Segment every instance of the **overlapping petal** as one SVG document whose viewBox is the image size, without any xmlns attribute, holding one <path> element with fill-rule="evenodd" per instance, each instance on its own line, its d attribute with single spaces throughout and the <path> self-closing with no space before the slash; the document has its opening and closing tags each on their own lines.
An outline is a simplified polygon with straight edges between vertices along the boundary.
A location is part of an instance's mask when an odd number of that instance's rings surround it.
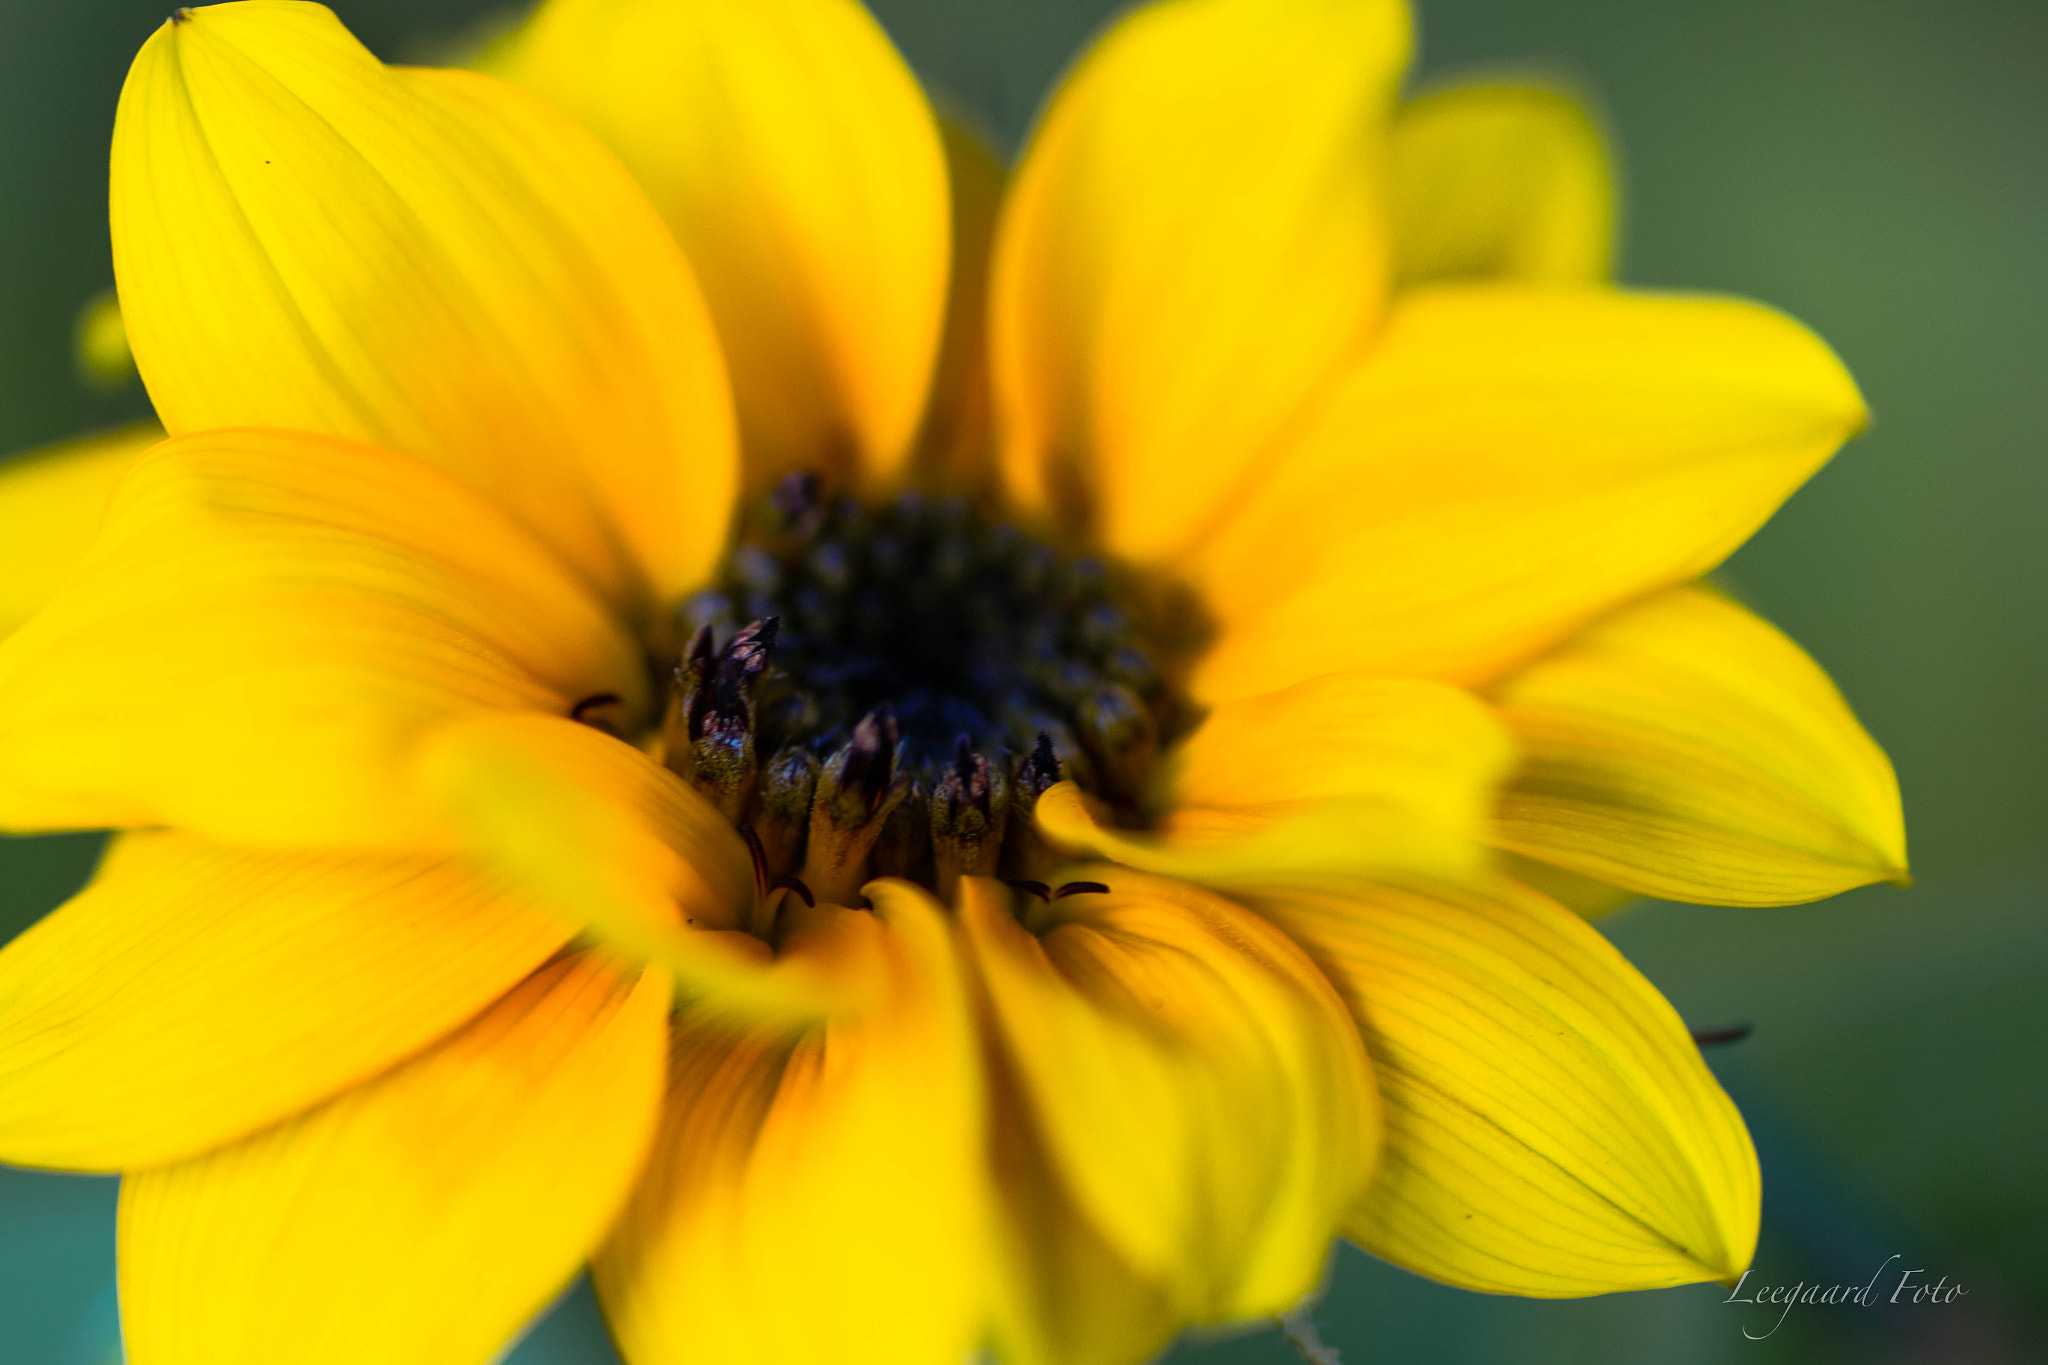
<svg viewBox="0 0 2048 1365">
<path fill-rule="evenodd" d="M 1274 885 L 1344 873 L 1402 870 L 1461 877 L 1482 863 L 1487 814 L 1513 754 L 1507 732 L 1474 696 L 1444 684 L 1343 673 L 1309 680 L 1284 690 L 1219 705 L 1164 761 L 1150 797 L 1155 823 L 1143 833 L 1118 830 L 1095 818 L 1072 785 L 1058 786 L 1041 798 L 1036 813 L 1039 828 L 1061 845 L 1082 848 L 1148 870 L 1221 886 Z"/>
<path fill-rule="evenodd" d="M 119 1216 L 121 1311 L 127 1358 L 136 1365 L 271 1365 L 282 1355 L 302 1365 L 484 1365 L 573 1275 L 604 1234 L 635 1177 L 658 1121 L 669 992 L 660 975 L 634 976 L 589 953 L 552 963 L 440 1047 L 291 1121 L 198 1159 L 127 1176 Z"/>
<path fill-rule="evenodd" d="M 279 0 L 181 10 L 142 48 L 125 86 L 115 129 L 111 187 L 113 249 L 129 336 L 158 413 L 174 435 L 223 426 L 279 426 L 375 442 L 430 461 L 493 497 L 614 600 L 634 609 L 700 582 L 722 551 L 736 474 L 730 402 L 716 340 L 682 254 L 631 178 L 587 131 L 529 94 L 471 72 L 386 69 L 321 6 Z"/>
<path fill-rule="evenodd" d="M 1196 667 L 1190 687 L 1209 702 L 1270 691 L 1297 679 L 1347 669 L 1476 683 L 1523 661 L 1603 611 L 1654 589 L 1695 578 L 1731 552 L 1864 421 L 1863 403 L 1841 364 L 1812 333 L 1765 307 L 1733 300 L 1570 289 L 1448 286 L 1403 294 L 1376 348 L 1263 485 L 1180 566 L 1221 623 L 1218 640 Z"/>
<path fill-rule="evenodd" d="M 677 1022 L 666 1119 L 645 1177 L 593 1272 L 614 1336 L 631 1365 L 684 1365 L 705 1360 L 797 1365 L 826 1360 L 878 1365 L 956 1365 L 979 1341 L 986 1310 L 985 1178 L 980 1062 L 952 946 L 935 903 L 906 883 L 875 882 L 868 887 L 875 914 L 830 906 L 786 911 L 802 920 L 784 943 L 787 955 L 818 958 L 823 970 L 856 972 L 876 987 L 869 1002 L 795 1035 L 687 1009 Z"/>
<path fill-rule="evenodd" d="M 1385 129 L 1410 42 L 1406 9 L 1394 0 L 1168 0 L 1138 9 L 1095 44 L 1056 94 L 1019 169 L 999 233 L 992 297 L 993 368 L 1007 480 L 1019 500 L 1072 526 L 1090 526 L 1114 552 L 1139 560 L 1165 559 L 1202 529 L 1270 452 L 1281 430 L 1365 342 L 1382 308 L 1390 250 L 1384 213 Z"/>
<path fill-rule="evenodd" d="M 432 1043 L 469 1019 L 545 961 L 575 928 L 461 864 L 421 858 L 254 852 L 221 847 L 172 831 L 121 835 L 89 889 L 0 951 L 0 1160 L 69 1169 L 118 1170 L 182 1160 L 296 1113 Z"/>
<path fill-rule="evenodd" d="M 123 453 L 0 475 L 0 518 L 53 509 L 0 659 L 0 826 L 179 825 L 124 837 L 97 885 L 0 956 L 0 1158 L 132 1168 L 121 1210 L 123 1315 L 135 1364 L 487 1360 L 596 1247 L 598 1292 L 632 1365 L 738 1360 L 952 1365 L 991 1341 L 1018 1365 L 1111 1365 L 1154 1351 L 1173 1328 L 1282 1312 L 1315 1286 L 1334 1229 L 1420 1274 L 1485 1291 L 1566 1296 L 1730 1276 L 1754 1250 L 1758 1178 L 1746 1132 L 1667 1004 L 1579 917 L 1481 867 L 1486 838 L 1568 881 L 1751 904 L 1803 898 L 1903 869 L 1891 770 L 1811 661 L 1760 621 L 1685 583 L 1735 547 L 1863 421 L 1855 387 L 1815 337 L 1761 307 L 1605 291 L 1613 195 L 1597 130 L 1568 99 L 1532 88 L 1466 87 L 1391 109 L 1410 34 L 1398 0 L 1161 0 L 1122 20 L 1066 81 L 996 219 L 1000 168 L 936 121 L 886 37 L 853 0 L 549 0 L 493 63 L 592 128 L 486 76 L 384 69 L 318 5 L 253 0 L 178 14 L 145 48 L 124 92 L 114 156 L 114 241 L 136 355 L 175 439 L 134 466 L 90 555 L 76 548 Z M 965 878 L 954 918 L 908 882 L 870 882 L 873 914 L 764 891 L 727 819 L 643 751 L 568 715 L 599 693 L 650 719 L 640 628 L 717 562 L 740 477 L 726 359 L 753 479 L 813 467 L 876 487 L 904 473 L 969 492 L 992 423 L 1008 490 L 1029 514 L 1191 585 L 1216 634 L 1189 686 L 1206 719 L 1167 756 L 1130 832 L 1063 783 L 1037 803 L 1043 833 L 1124 863 L 1066 874 L 1109 886 L 1015 909 L 998 882 Z M 1530 759 L 1488 820 L 1518 739 Z M 545 961 L 580 929 L 604 947 Z M 1150 871 L 1234 888 L 1240 905 Z"/>
<path fill-rule="evenodd" d="M 711 992 L 758 1009 L 807 1017 L 829 1008 L 834 999 L 801 963 L 770 966 L 767 945 L 744 932 L 753 915 L 755 890 L 749 854 L 730 822 L 703 796 L 634 747 L 591 727 L 557 717 L 500 713 L 473 717 L 439 732 L 419 755 L 419 779 L 476 853 L 548 904 L 588 925 L 620 953 L 661 963 L 690 993 Z"/>
<path fill-rule="evenodd" d="M 794 468 L 885 478 L 901 467 L 922 414 L 946 303 L 948 243 L 947 169 L 933 118 L 914 77 L 858 0 L 549 0 L 497 67 L 585 121 L 614 148 L 650 194 L 698 271 L 727 356 L 754 480 Z"/>
<path fill-rule="evenodd" d="M 0 465 L 0 640 L 10 633 L 53 596 L 60 584 L 77 568 L 100 524 L 115 486 L 142 452 L 163 438 L 163 432 L 152 422 L 82 438 L 13 458 Z"/>
<path fill-rule="evenodd" d="M 1905 874 L 1905 835 L 1898 788 L 1890 763 L 1819 666 L 1773 626 L 1709 589 L 1669 589 L 1601 620 L 1504 682 L 1495 695 L 1528 757 L 1500 802 L 1495 836 L 1506 849 L 1646 894 L 1681 900 L 1762 906 L 1807 901 Z"/>
<path fill-rule="evenodd" d="M 1011 916 L 1008 891 L 983 878 L 963 881 L 959 924 L 988 1001 L 996 1038 L 1059 1180 L 1106 1247 L 1145 1280 L 1161 1286 L 1181 1318 L 1215 1323 L 1282 1311 L 1315 1287 L 1336 1221 L 1364 1189 L 1377 1149 L 1378 1119 L 1366 1056 L 1335 992 L 1294 945 L 1249 911 L 1193 887 L 1120 868 L 1097 866 L 1073 874 L 1106 882 L 1110 892 L 1062 897 L 1021 925 Z M 1063 1253 L 1060 1241 L 1031 1249 L 1046 1259 Z"/>
<path fill-rule="evenodd" d="M 644 707 L 647 686 L 637 647 L 582 583 L 480 496 L 419 462 L 375 448 L 289 432 L 227 431 L 173 439 L 143 458 L 120 487 L 97 545 L 62 594 L 0 646 L 0 825 L 20 829 L 170 824 L 228 842 L 294 847 L 433 844 L 446 834 L 409 779 L 410 749 L 433 726 L 479 708 L 566 712 L 579 698 L 610 691 Z"/>
<path fill-rule="evenodd" d="M 1123 1365 L 1152 1358 L 1185 1318 L 1174 1286 L 1142 1274 L 1096 1226 L 1071 1191 L 1054 1154 L 1036 1136 L 1031 1096 L 1005 1067 L 991 1073 L 991 1157 L 996 1174 L 995 1264 L 991 1335 L 998 1359 L 1009 1365 Z"/>
<path fill-rule="evenodd" d="M 1390 185 L 1397 288 L 1435 281 L 1494 279 L 1559 284 L 1592 283 L 1607 278 L 1614 249 L 1615 192 L 1600 128 L 1580 103 L 1565 92 L 1536 84 L 1466 84 L 1429 92 L 1403 105 L 1392 127 Z"/>
<path fill-rule="evenodd" d="M 1262 901 L 1259 907 L 1309 948 L 1350 1003 L 1373 1061 L 1387 1124 L 1384 1157 L 1371 1191 L 1350 1217 L 1346 1232 L 1369 1251 L 1433 1279 L 1486 1292 L 1561 1298 L 1733 1277 L 1749 1264 L 1758 1231 L 1759 1179 L 1756 1158 L 1741 1120 L 1671 1008 L 1595 929 L 1537 894 L 1501 883 L 1492 890 L 1354 885 Z"/>
</svg>

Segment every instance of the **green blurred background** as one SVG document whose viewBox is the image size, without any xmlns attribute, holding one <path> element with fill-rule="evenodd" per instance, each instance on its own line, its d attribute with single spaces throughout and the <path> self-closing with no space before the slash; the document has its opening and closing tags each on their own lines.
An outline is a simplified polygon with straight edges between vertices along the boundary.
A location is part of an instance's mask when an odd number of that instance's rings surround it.
<svg viewBox="0 0 2048 1365">
<path fill-rule="evenodd" d="M 1591 90 L 1609 114 L 1626 186 L 1625 280 L 1751 294 L 1800 315 L 1838 348 L 1868 393 L 1877 421 L 1728 566 L 1727 582 L 1826 664 L 1898 764 L 1919 885 L 1865 891 L 1813 908 L 1742 910 L 1642 905 L 1606 927 L 1695 1024 L 1753 1020 L 1755 1037 L 1712 1058 L 1754 1129 L 1765 1170 L 1765 1226 L 1756 1279 L 1861 1284 L 1889 1257 L 1965 1285 L 1968 1295 L 1943 1308 L 1796 1308 L 1761 1342 L 1776 1312 L 1725 1303 L 1714 1286 L 1564 1303 L 1525 1302 L 1447 1291 L 1345 1249 L 1316 1321 L 1349 1365 L 1365 1362 L 1998 1362 L 2048 1359 L 2048 1086 L 2048 844 L 2048 459 L 2048 8 L 2034 0 L 1445 0 L 1421 5 L 1422 79 L 1475 66 L 1546 70 Z M 166 15 L 165 0 L 0 1 L 0 450 L 17 450 L 146 412 L 139 386 L 97 394 L 73 377 L 69 336 L 79 304 L 111 281 L 104 213 L 106 148 L 120 79 L 135 48 Z M 12 1365 L 108 1365 L 118 1357 L 112 1293 L 112 1181 L 0 1170 L 0 1360 Z M 1114 6 L 1101 0 L 870 0 L 920 75 L 1015 145 L 1060 67 Z M 96 839 L 0 840 L 0 940 L 58 903 L 90 870 Z M 492 0 L 340 0 L 341 17 L 387 59 L 426 55 L 495 7 Z M 516 1349 L 513 1365 L 613 1365 L 593 1303 L 581 1286 Z M 1296 1357 L 1273 1332 L 1176 1348 L 1175 1365 L 1279 1365 Z"/>
</svg>

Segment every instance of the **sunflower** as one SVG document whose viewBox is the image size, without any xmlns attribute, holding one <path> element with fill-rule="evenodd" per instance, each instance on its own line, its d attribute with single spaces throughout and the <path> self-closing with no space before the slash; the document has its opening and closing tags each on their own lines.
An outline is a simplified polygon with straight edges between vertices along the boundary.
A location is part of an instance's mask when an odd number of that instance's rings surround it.
<svg viewBox="0 0 2048 1365">
<path fill-rule="evenodd" d="M 1335 1235 L 1427 1276 L 1478 1290 L 1561 1297 L 1733 1277 L 1753 1254 L 1759 1175 L 1744 1127 L 1673 1011 L 1578 912 L 1630 895 L 1783 904 L 1905 874 L 1891 769 L 1816 664 L 1748 610 L 1698 583 L 1865 420 L 1857 389 L 1819 340 L 1759 305 L 1609 287 L 1610 189 L 1593 125 L 1556 92 L 1480 84 L 1399 100 L 1410 22 L 1395 0 L 1161 0 L 1113 25 L 1063 82 L 1013 173 L 929 104 L 875 23 L 850 0 L 552 0 L 469 71 L 385 68 L 319 5 L 250 0 L 177 13 L 141 50 L 118 108 L 110 202 L 121 310 L 162 427 L 12 465 L 0 483 L 9 583 L 0 656 L 0 826 L 121 830 L 91 886 L 0 953 L 0 1160 L 121 1174 L 121 1314 L 132 1362 L 485 1362 L 587 1263 L 627 1361 L 1136 1362 L 1182 1327 L 1284 1313 L 1314 1290 Z"/>
</svg>

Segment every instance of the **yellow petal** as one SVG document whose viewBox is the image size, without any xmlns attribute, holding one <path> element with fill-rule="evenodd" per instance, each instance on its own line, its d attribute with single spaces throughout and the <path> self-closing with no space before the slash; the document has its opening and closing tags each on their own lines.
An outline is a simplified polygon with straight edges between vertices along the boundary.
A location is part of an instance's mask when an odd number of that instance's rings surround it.
<svg viewBox="0 0 2048 1365">
<path fill-rule="evenodd" d="M 1305 404 L 1366 341 L 1384 299 L 1389 251 L 1383 203 L 1386 122 L 1411 41 L 1406 9 L 1395 0 L 1169 0 L 1140 8 L 1105 35 L 1058 90 L 1019 170 L 999 233 L 992 299 L 993 364 L 1006 476 L 1019 501 L 1070 523 L 1089 526 L 1118 553 L 1141 560 L 1167 557 L 1215 516 Z"/>
<path fill-rule="evenodd" d="M 1577 100 L 1561 90 L 1528 84 L 1470 84 L 1434 91 L 1404 104 L 1393 126 L 1391 187 L 1397 286 L 1462 279 L 1505 279 L 1554 284 L 1592 283 L 1608 277 L 1613 255 L 1615 196 L 1605 145 L 1597 123 Z"/>
<path fill-rule="evenodd" d="M 164 437 L 153 422 L 89 436 L 7 460 L 0 468 L 0 640 L 4 638 L 43 605 L 79 564 L 99 527 L 112 492 L 139 454 Z"/>
<path fill-rule="evenodd" d="M 137 1365 L 350 1365 L 487 1365 L 517 1329 L 566 1285 L 609 1226 L 641 1163 L 658 1119 L 669 992 L 660 976 L 634 977 L 587 953 L 551 964 L 444 1045 L 295 1119 L 196 1160 L 127 1176 L 119 1210 L 120 1299 L 127 1359 Z"/>
<path fill-rule="evenodd" d="M 444 838 L 406 773 L 411 746 L 432 726 L 477 708 L 565 712 L 580 698 L 611 691 L 643 706 L 647 685 L 639 651 L 579 581 L 480 497 L 421 463 L 388 452 L 292 432 L 235 431 L 172 439 L 142 459 L 118 491 L 96 548 L 63 592 L 0 647 L 0 826 L 22 829 L 170 824 L 229 842 L 306 847 L 364 844 L 417 846 Z"/>
<path fill-rule="evenodd" d="M 112 155 L 112 244 L 130 340 L 159 415 L 173 434 L 226 426 L 280 426 L 375 442 L 425 459 L 490 495 L 613 599 L 638 607 L 647 590 L 673 595 L 703 579 L 722 550 L 736 474 L 729 401 L 712 328 L 680 252 L 632 179 L 587 132 L 525 92 L 468 72 L 385 69 L 321 6 L 279 0 L 181 10 L 141 50 L 122 94 Z"/>
<path fill-rule="evenodd" d="M 1152 830 L 1142 834 L 1119 831 L 1095 820 L 1070 784 L 1046 793 L 1037 808 L 1038 825 L 1053 840 L 1148 870 L 1215 885 L 1275 885 L 1333 874 L 1395 868 L 1456 876 L 1473 872 L 1483 863 L 1487 815 L 1512 756 L 1507 731 L 1471 694 L 1440 684 L 1345 673 L 1310 680 L 1281 691 L 1218 706 L 1163 762 L 1150 803 L 1158 815 Z"/>
<path fill-rule="evenodd" d="M 947 170 L 933 118 L 915 80 L 881 29 L 855 0 L 548 0 L 497 67 L 579 117 L 617 151 L 666 218 L 700 278 L 729 363 L 753 480 L 794 467 L 883 478 L 899 468 L 921 417 L 945 305 L 948 245 Z"/>
<path fill-rule="evenodd" d="M 500 713 L 473 717 L 446 727 L 421 749 L 421 785 L 442 805 L 471 848 L 532 895 L 590 927 L 624 956 L 661 962 L 684 990 L 751 1017 L 811 1018 L 841 1003 L 849 983 L 828 980 L 802 956 L 770 963 L 767 945 L 744 932 L 755 906 L 751 858 L 731 823 L 701 794 L 633 747 L 590 727 L 557 717 Z"/>
<path fill-rule="evenodd" d="M 87 387 L 105 393 L 115 392 L 137 377 L 116 291 L 108 286 L 92 296 L 81 308 L 74 323 L 73 336 L 73 371 Z"/>
<path fill-rule="evenodd" d="M 986 878 L 964 880 L 959 923 L 984 987 L 1004 1056 L 1026 1099 L 1037 1136 L 1086 1219 L 1134 1270 L 1165 1287 L 1182 1319 L 1214 1323 L 1283 1311 L 1315 1287 L 1338 1219 L 1364 1189 L 1377 1148 L 1378 1120 L 1366 1058 L 1339 998 L 1300 950 L 1249 911 L 1183 884 L 1098 864 L 1072 874 L 1109 884 L 1109 894 L 1072 894 L 1038 910 L 1028 931 L 1012 917 L 1009 892 Z"/>
<path fill-rule="evenodd" d="M 1555 865 L 1503 851 L 1496 851 L 1495 866 L 1501 875 L 1539 893 L 1588 919 L 1598 919 L 1615 912 L 1638 898 L 1636 893 Z"/>
<path fill-rule="evenodd" d="M 727 947 L 749 960 L 761 954 L 741 950 L 728 932 L 744 928 L 752 900 L 752 864 L 736 830 L 702 795 L 635 748 L 591 727 L 554 716 L 503 714 L 478 717 L 442 730 L 420 755 L 424 784 L 447 804 L 470 846 L 565 911 L 581 912 L 624 951 L 652 958 L 696 941 L 715 960 Z"/>
<path fill-rule="evenodd" d="M 558 949 L 574 929 L 462 865 L 428 859 L 255 852 L 225 848 L 170 831 L 122 835 L 87 890 L 0 951 L 0 1159 L 20 1164 L 114 1171 L 184 1159 L 297 1112 L 419 1050 L 472 1017 Z"/>
<path fill-rule="evenodd" d="M 1864 409 L 1852 381 L 1819 339 L 1781 314 L 1736 300 L 1502 286 L 1422 289 L 1403 295 L 1378 346 L 1263 487 L 1182 567 L 1221 622 L 1221 635 L 1190 683 L 1205 701 L 1266 692 L 1299 678 L 1345 669 L 1478 682 L 1526 659 L 1609 607 L 1709 570 L 1748 536 L 1863 423 Z"/>
<path fill-rule="evenodd" d="M 757 1365 L 957 1365 L 979 1340 L 985 1309 L 985 1186 L 979 1058 L 951 946 L 936 904 L 905 882 L 869 884 L 876 915 L 821 904 L 785 945 L 793 957 L 851 958 L 876 984 L 871 1003 L 798 1035 L 745 1027 L 687 1009 L 677 1023 L 666 1120 L 644 1180 L 593 1272 L 613 1335 L 633 1365 L 744 1361 Z"/>
<path fill-rule="evenodd" d="M 1495 836 L 1504 848 L 1642 893 L 1677 900 L 1749 906 L 1809 901 L 1864 884 L 1906 876 L 1905 834 L 1898 787 L 1891 765 L 1818 664 L 1770 624 L 1711 590 L 1689 587 L 1665 591 L 1603 619 L 1500 684 L 1500 710 L 1527 752 L 1527 761 L 1501 797 Z"/>
<path fill-rule="evenodd" d="M 994 1277 L 991 1336 L 997 1359 L 1008 1365 L 1123 1365 L 1156 1357 L 1186 1317 L 1178 1293 L 1165 1282 L 1140 1275 L 1094 1224 L 1070 1191 L 1054 1155 L 1036 1136 L 1029 1093 L 1000 1066 L 992 1073 L 991 1148 L 998 1211 L 994 1222 L 1001 1267 Z"/>
<path fill-rule="evenodd" d="M 1492 890 L 1356 885 L 1259 902 L 1261 909 L 1307 946 L 1350 1002 L 1373 1060 L 1387 1124 L 1383 1161 L 1371 1191 L 1349 1220 L 1347 1234 L 1376 1255 L 1442 1282 L 1488 1292 L 1560 1298 L 1734 1277 L 1749 1263 L 1757 1237 L 1760 1186 L 1755 1156 L 1742 1122 L 1670 1006 L 1591 925 L 1534 893 L 1501 882 Z"/>
<path fill-rule="evenodd" d="M 950 180 L 952 259 L 946 318 L 923 431 L 919 436 L 916 471 L 919 482 L 991 501 L 999 500 L 998 475 L 991 458 L 992 418 L 988 371 L 988 289 L 994 236 L 1000 203 L 1006 188 L 1007 171 L 997 153 L 975 129 L 959 118 L 941 117 L 940 125 Z"/>
</svg>

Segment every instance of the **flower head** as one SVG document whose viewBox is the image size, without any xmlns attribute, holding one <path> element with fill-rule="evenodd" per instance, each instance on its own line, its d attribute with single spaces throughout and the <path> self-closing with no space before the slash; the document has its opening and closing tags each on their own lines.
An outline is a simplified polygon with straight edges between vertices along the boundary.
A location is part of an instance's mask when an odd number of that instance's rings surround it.
<svg viewBox="0 0 2048 1365">
<path fill-rule="evenodd" d="M 131 1360 L 486 1361 L 586 1260 L 631 1365 L 688 1360 L 1138 1361 L 1180 1327 L 1282 1313 L 1313 1289 L 1334 1234 L 1453 1285 L 1564 1296 L 1733 1276 L 1754 1249 L 1758 1173 L 1744 1127 L 1668 1004 L 1559 896 L 1782 904 L 1904 874 L 1892 772 L 1820 670 L 1771 626 L 1697 583 L 1863 422 L 1854 384 L 1810 333 L 1758 305 L 1610 288 L 1605 170 L 1591 125 L 1555 93 L 1478 85 L 1398 102 L 1409 20 L 1394 0 L 1161 0 L 1116 24 L 1066 79 L 1013 173 L 935 115 L 878 28 L 851 0 L 550 0 L 476 72 L 385 68 L 318 5 L 253 0 L 180 12 L 144 46 L 122 96 L 113 157 L 113 237 L 126 330 L 168 440 L 56 455 L 0 475 L 0 516 L 38 527 L 63 583 L 20 578 L 0 646 L 0 824 L 123 830 L 91 887 L 0 954 L 0 1159 L 123 1173 L 121 1298 Z"/>
</svg>

